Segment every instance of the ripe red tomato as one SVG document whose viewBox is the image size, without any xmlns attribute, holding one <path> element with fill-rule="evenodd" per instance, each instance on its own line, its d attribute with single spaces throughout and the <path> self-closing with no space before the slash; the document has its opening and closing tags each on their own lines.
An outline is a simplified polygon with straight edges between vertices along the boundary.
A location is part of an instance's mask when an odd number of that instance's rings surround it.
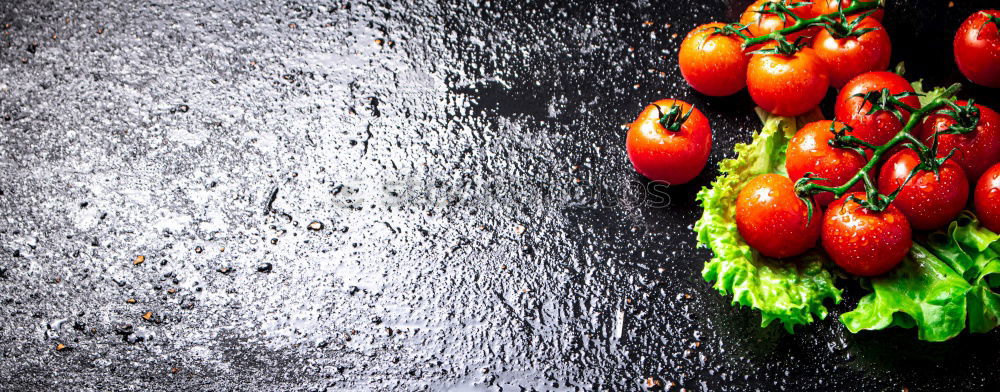
<svg viewBox="0 0 1000 392">
<path fill-rule="evenodd" d="M 869 17 L 860 21 L 854 31 L 873 28 L 877 30 L 867 32 L 859 36 L 836 38 L 826 29 L 819 32 L 814 41 L 813 46 L 817 55 L 827 64 L 830 75 L 830 84 L 836 88 L 841 88 L 850 80 L 860 74 L 873 71 L 883 71 L 889 66 L 891 53 L 891 42 L 888 34 L 882 25 L 875 19 Z"/>
<path fill-rule="evenodd" d="M 975 188 L 974 197 L 974 207 L 978 218 L 983 226 L 996 233 L 1000 233 L 1000 162 L 987 170 L 985 174 L 979 178 Z"/>
<path fill-rule="evenodd" d="M 842 7 L 845 9 L 850 6 L 853 0 L 813 0 L 812 12 L 814 16 L 830 14 L 838 11 Z M 879 21 L 883 19 L 885 9 L 879 8 L 869 16 Z"/>
<path fill-rule="evenodd" d="M 913 170 L 920 162 L 919 154 L 910 149 L 903 149 L 891 156 L 882 166 L 878 181 L 878 186 L 881 193 L 890 194 L 902 186 L 903 188 L 892 203 L 906 216 L 913 229 L 928 230 L 939 228 L 947 224 L 958 215 L 968 202 L 969 190 L 969 183 L 962 168 L 950 158 L 939 167 L 937 175 L 933 171 L 921 170 L 904 185 L 905 181 Z"/>
<path fill-rule="evenodd" d="M 840 92 L 835 103 L 835 112 L 836 118 L 853 128 L 852 134 L 862 140 L 875 145 L 881 145 L 887 142 L 901 130 L 909 119 L 911 113 L 903 108 L 899 108 L 903 118 L 900 119 L 890 112 L 885 110 L 879 110 L 872 114 L 868 114 L 872 107 L 872 103 L 868 102 L 861 96 L 854 96 L 888 88 L 891 94 L 895 95 L 905 92 L 915 92 L 909 83 L 899 75 L 889 72 L 879 71 L 861 74 L 849 81 Z M 899 100 L 915 109 L 920 107 L 919 99 L 915 96 L 909 96 Z"/>
<path fill-rule="evenodd" d="M 809 171 L 815 177 L 828 179 L 814 182 L 820 185 L 833 186 L 839 186 L 846 182 L 862 169 L 866 163 L 865 159 L 855 151 L 830 146 L 828 142 L 835 136 L 831 129 L 832 121 L 818 121 L 806 125 L 798 131 L 789 143 L 786 152 L 785 168 L 792 181 L 796 181 Z M 825 206 L 834 200 L 834 194 L 827 192 L 814 195 L 814 200 L 821 206 Z M 864 189 L 860 181 L 850 189 L 854 191 Z M 843 128 L 842 124 L 838 124 L 838 131 Z"/>
<path fill-rule="evenodd" d="M 743 41 L 739 36 L 715 33 L 716 28 L 723 28 L 727 25 L 720 23 L 710 23 L 696 28 L 690 32 L 681 44 L 678 56 L 681 73 L 687 82 L 696 90 L 704 94 L 712 96 L 728 96 L 736 93 L 746 86 L 746 72 L 749 59 L 741 46 Z"/>
<path fill-rule="evenodd" d="M 775 54 L 753 54 L 748 66 L 747 85 L 751 97 L 758 106 L 774 114 L 782 116 L 797 116 L 805 113 L 818 105 L 825 96 L 829 86 L 829 79 L 826 66 L 812 48 L 804 48 L 793 55 Z"/>
<path fill-rule="evenodd" d="M 965 170 L 968 180 L 973 183 L 991 166 L 1000 160 L 1000 114 L 993 110 L 984 106 L 976 104 L 980 112 L 980 119 L 977 127 L 974 131 L 964 134 L 958 134 L 940 135 L 938 155 L 943 156 L 949 153 L 952 149 L 956 149 L 953 159 Z M 926 117 L 920 127 L 917 136 L 929 144 L 934 133 L 946 129 L 956 121 L 952 118 L 940 112 L 946 109 L 941 109 Z M 966 105 L 966 101 L 956 101 L 960 105 Z"/>
<path fill-rule="evenodd" d="M 783 258 L 798 255 L 815 246 L 819 237 L 822 221 L 822 211 L 818 208 L 814 208 L 810 220 L 806 204 L 796 196 L 793 182 L 786 177 L 775 174 L 764 174 L 751 179 L 738 194 L 736 205 L 736 223 L 741 236 L 752 247 L 768 257 Z"/>
<path fill-rule="evenodd" d="M 638 172 L 651 180 L 665 182 L 669 184 L 683 184 L 697 176 L 705 166 L 711 149 L 712 135 L 708 119 L 697 109 L 685 102 L 677 100 L 660 100 L 646 107 L 629 127 L 626 140 L 626 149 L 631 162 Z M 675 105 L 684 114 L 690 113 L 690 117 L 684 120 L 677 132 L 667 129 L 659 121 L 664 114 L 669 112 Z"/>
<path fill-rule="evenodd" d="M 953 44 L 956 64 L 962 73 L 973 82 L 984 86 L 996 88 L 1000 87 L 1000 27 L 999 22 L 990 22 L 991 17 L 1000 18 L 1000 10 L 984 10 L 975 13 L 966 19 L 957 31 Z"/>
<path fill-rule="evenodd" d="M 835 263 L 849 273 L 860 276 L 875 276 L 887 272 L 897 265 L 908 252 L 912 245 L 912 232 L 906 217 L 895 206 L 891 205 L 881 212 L 872 211 L 848 199 L 851 194 L 862 200 L 868 200 L 862 191 L 848 194 L 832 203 L 826 211 L 821 234 L 823 248 Z"/>
<path fill-rule="evenodd" d="M 795 20 L 791 16 L 764 12 L 760 12 L 766 4 L 775 0 L 757 0 L 746 9 L 740 18 L 739 24 L 748 26 L 747 32 L 754 37 L 765 35 L 784 28 L 789 27 L 795 24 Z M 788 1 L 787 5 L 795 14 L 801 18 L 809 18 L 813 17 L 813 12 L 812 8 L 807 1 Z M 806 34 L 808 32 L 801 32 L 787 36 L 791 42 L 797 37 Z"/>
</svg>

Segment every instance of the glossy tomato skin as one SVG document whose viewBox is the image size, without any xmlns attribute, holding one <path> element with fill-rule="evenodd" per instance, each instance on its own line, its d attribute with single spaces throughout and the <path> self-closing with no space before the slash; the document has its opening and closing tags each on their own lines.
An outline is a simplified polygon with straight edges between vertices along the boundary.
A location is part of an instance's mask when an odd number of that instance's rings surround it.
<svg viewBox="0 0 1000 392">
<path fill-rule="evenodd" d="M 1000 10 L 984 10 L 975 13 L 969 17 L 965 21 L 959 28 L 953 42 L 955 60 L 959 69 L 970 81 L 984 86 L 996 88 L 1000 87 L 1000 33 L 996 24 L 987 22 L 989 15 L 1000 17 Z"/>
<path fill-rule="evenodd" d="M 863 191 L 848 194 L 832 203 L 825 212 L 821 236 L 823 248 L 835 263 L 849 273 L 859 276 L 877 276 L 889 271 L 899 263 L 908 252 L 912 245 L 912 233 L 909 223 L 901 211 L 891 204 L 882 212 L 871 211 L 846 198 L 851 194 L 866 201 Z"/>
<path fill-rule="evenodd" d="M 805 113 L 817 106 L 825 96 L 829 86 L 829 79 L 826 66 L 811 48 L 804 48 L 794 55 L 772 54 L 753 54 L 748 66 L 747 79 L 748 91 L 756 104 L 767 111 L 780 116 L 797 116 Z"/>
<path fill-rule="evenodd" d="M 938 155 L 944 156 L 953 149 L 957 150 L 952 158 L 964 169 L 970 183 L 974 183 L 989 167 L 1000 160 L 1000 114 L 990 108 L 976 104 L 980 112 L 980 120 L 976 129 L 970 133 L 962 134 L 940 135 Z M 933 134 L 946 129 L 956 122 L 950 117 L 940 112 L 947 109 L 942 109 L 926 117 L 920 127 L 917 136 L 927 143 L 931 143 Z M 967 105 L 966 101 L 956 101 L 960 105 Z"/>
<path fill-rule="evenodd" d="M 711 149 L 712 135 L 708 120 L 696 107 L 677 132 L 669 131 L 659 123 L 660 113 L 655 104 L 665 112 L 676 104 L 685 114 L 693 108 L 690 104 L 677 100 L 660 100 L 646 107 L 629 127 L 626 139 L 626 148 L 629 158 L 637 172 L 652 180 L 676 185 L 686 183 L 698 175 L 705 166 Z"/>
<path fill-rule="evenodd" d="M 796 196 L 793 182 L 786 177 L 775 174 L 764 174 L 751 179 L 738 194 L 736 205 L 736 222 L 740 234 L 749 245 L 765 256 L 776 258 L 784 258 L 798 255 L 814 247 L 820 235 L 822 210 L 815 207 L 810 220 L 806 204 Z"/>
<path fill-rule="evenodd" d="M 757 0 L 749 6 L 741 15 L 739 23 L 748 26 L 747 32 L 754 37 L 765 35 L 784 28 L 789 27 L 795 24 L 795 20 L 789 16 L 758 12 L 767 3 L 774 0 Z M 795 14 L 801 18 L 813 18 L 813 10 L 807 1 L 796 1 L 792 0 L 787 2 L 789 7 Z M 808 35 L 815 30 L 808 29 L 795 34 L 789 35 L 789 40 L 792 41 L 799 36 Z"/>
<path fill-rule="evenodd" d="M 906 92 L 915 92 L 909 83 L 902 77 L 894 73 L 882 71 L 864 73 L 857 76 L 846 83 L 840 92 L 836 100 L 835 111 L 836 118 L 853 128 L 852 135 L 874 145 L 881 145 L 886 143 L 902 129 L 910 117 L 910 113 L 904 108 L 900 108 L 902 119 L 898 119 L 890 112 L 881 110 L 869 115 L 868 113 L 872 107 L 871 103 L 865 101 L 863 97 L 855 95 L 881 90 L 886 87 L 894 95 Z M 901 98 L 902 102 L 916 109 L 920 107 L 919 99 L 915 96 Z"/>
<path fill-rule="evenodd" d="M 749 59 L 742 47 L 742 39 L 738 36 L 730 36 L 714 33 L 715 29 L 727 26 L 722 23 L 710 23 L 696 28 L 690 32 L 681 44 L 678 56 L 681 73 L 687 82 L 696 90 L 706 95 L 713 96 L 727 96 L 737 93 L 746 86 L 746 72 Z"/>
<path fill-rule="evenodd" d="M 1000 233 L 1000 163 L 997 163 L 986 171 L 979 179 L 975 187 L 973 204 L 977 216 L 983 226 L 995 233 Z"/>
<path fill-rule="evenodd" d="M 813 0 L 812 11 L 813 15 L 816 16 L 830 14 L 838 11 L 842 7 L 845 9 L 851 5 L 852 0 Z M 884 14 L 884 9 L 879 8 L 869 16 L 879 21 L 882 21 Z"/>
<path fill-rule="evenodd" d="M 903 188 L 891 204 L 896 207 L 904 214 L 913 229 L 930 230 L 945 226 L 959 214 L 968 202 L 969 190 L 969 183 L 962 168 L 949 158 L 938 169 L 937 176 L 933 171 L 921 170 L 908 182 L 904 182 L 920 161 L 918 154 L 910 149 L 903 149 L 891 156 L 882 166 L 878 180 L 879 192 L 889 195 L 903 185 Z"/>
<path fill-rule="evenodd" d="M 861 35 L 843 38 L 835 38 L 829 31 L 824 29 L 817 34 L 813 44 L 816 54 L 826 63 L 830 76 L 830 82 L 833 87 L 840 88 L 853 78 L 863 73 L 875 71 L 885 71 L 889 65 L 891 53 L 891 42 L 888 34 L 880 23 L 875 19 L 868 17 L 861 21 L 857 27 L 859 29 L 873 28 L 877 30 L 867 32 Z"/>
<path fill-rule="evenodd" d="M 814 182 L 820 185 L 839 186 L 846 182 L 862 169 L 866 163 L 863 157 L 855 151 L 832 147 L 827 143 L 835 136 L 831 130 L 831 121 L 825 120 L 807 124 L 799 130 L 789 142 L 786 152 L 786 158 L 785 167 L 790 179 L 794 182 L 803 177 L 806 172 L 813 173 L 814 177 L 827 179 Z M 814 195 L 814 200 L 821 206 L 825 206 L 834 200 L 834 194 L 827 192 Z M 863 186 L 860 182 L 851 187 L 851 191 L 862 190 Z M 844 127 L 838 123 L 838 130 Z"/>
</svg>

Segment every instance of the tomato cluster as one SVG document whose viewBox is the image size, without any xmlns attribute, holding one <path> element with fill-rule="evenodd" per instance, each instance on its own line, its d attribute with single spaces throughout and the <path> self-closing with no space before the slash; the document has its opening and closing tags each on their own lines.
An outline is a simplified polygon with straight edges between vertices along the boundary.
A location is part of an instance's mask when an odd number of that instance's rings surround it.
<svg viewBox="0 0 1000 392">
<path fill-rule="evenodd" d="M 902 260 L 912 245 L 913 230 L 934 230 L 948 224 L 971 203 L 984 227 L 1000 232 L 1000 114 L 984 106 L 951 98 L 955 91 L 922 104 L 910 83 L 897 73 L 886 72 L 891 56 L 891 39 L 881 24 L 884 13 L 877 0 L 758 0 L 748 7 L 737 24 L 710 23 L 693 29 L 682 42 L 678 57 L 681 73 L 691 87 L 707 96 L 729 96 L 746 88 L 757 106 L 779 116 L 798 116 L 816 108 L 831 86 L 839 90 L 835 104 L 835 120 L 810 123 L 799 129 L 786 147 L 785 175 L 765 174 L 749 180 L 736 196 L 735 215 L 737 230 L 748 244 L 765 256 L 780 258 L 794 257 L 819 245 L 844 271 L 861 276 L 875 276 L 890 270 Z M 629 157 L 637 171 L 652 180 L 678 184 L 693 180 L 706 164 L 713 139 L 707 118 L 690 104 L 676 100 L 661 100 L 649 105 L 629 127 L 626 144 Z M 1000 88 L 1000 11 L 988 10 L 971 15 L 955 35 L 955 60 L 962 73 L 975 83 Z"/>
</svg>

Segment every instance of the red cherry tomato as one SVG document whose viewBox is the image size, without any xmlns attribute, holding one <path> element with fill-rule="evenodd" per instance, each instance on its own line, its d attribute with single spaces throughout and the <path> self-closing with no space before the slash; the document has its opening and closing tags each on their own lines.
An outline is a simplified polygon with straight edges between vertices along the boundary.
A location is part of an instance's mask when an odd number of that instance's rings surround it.
<svg viewBox="0 0 1000 392">
<path fill-rule="evenodd" d="M 820 185 L 831 186 L 839 186 L 846 182 L 862 169 L 866 163 L 865 159 L 855 151 L 830 146 L 828 142 L 835 136 L 831 129 L 832 121 L 818 121 L 806 125 L 798 131 L 787 146 L 785 167 L 790 179 L 796 181 L 804 176 L 806 172 L 812 172 L 814 177 L 828 179 L 813 182 Z M 814 195 L 814 200 L 821 206 L 825 206 L 834 200 L 834 194 L 827 192 Z M 853 191 L 862 190 L 864 185 L 859 182 L 850 189 Z M 838 131 L 843 128 L 842 124 L 838 124 Z"/>
<path fill-rule="evenodd" d="M 728 96 L 736 93 L 746 86 L 746 72 L 749 59 L 741 46 L 743 41 L 739 36 L 716 33 L 716 29 L 727 27 L 722 23 L 712 23 L 697 27 L 689 33 L 681 44 L 678 56 L 681 73 L 687 82 L 696 90 L 704 94 L 712 96 Z"/>
<path fill-rule="evenodd" d="M 974 197 L 974 207 L 978 218 L 983 226 L 996 233 L 1000 233 L 1000 162 L 987 170 L 985 174 L 981 176 L 975 188 Z"/>
<path fill-rule="evenodd" d="M 774 9 L 767 4 L 775 1 L 773 0 L 757 0 L 746 9 L 740 18 L 739 24 L 748 26 L 747 32 L 754 37 L 765 35 L 781 29 L 789 27 L 795 24 L 795 19 L 787 15 L 780 15 L 767 11 Z M 813 12 L 812 8 L 807 1 L 787 1 L 787 7 L 800 18 L 809 18 L 813 17 Z M 801 32 L 787 36 L 791 42 L 799 36 L 808 35 L 808 29 Z M 765 5 L 769 8 L 764 9 Z"/>
<path fill-rule="evenodd" d="M 832 203 L 825 213 L 821 236 L 823 248 L 835 263 L 849 273 L 860 276 L 874 276 L 882 274 L 890 270 L 898 264 L 908 252 L 912 245 L 912 232 L 906 217 L 895 206 L 891 205 L 881 212 L 872 211 L 847 198 L 852 195 L 866 201 L 865 193 L 858 192 L 848 194 Z"/>
<path fill-rule="evenodd" d="M 977 127 L 974 131 L 964 134 L 939 135 L 939 156 L 943 156 L 949 153 L 952 149 L 956 150 L 953 158 L 965 171 L 970 182 L 974 183 L 991 166 L 1000 160 L 1000 114 L 993 110 L 984 106 L 976 104 L 980 112 L 980 119 Z M 931 142 L 933 133 L 946 129 L 956 121 L 952 118 L 940 112 L 948 109 L 944 108 L 926 117 L 921 125 L 917 136 L 927 143 Z M 966 101 L 956 101 L 960 105 L 966 105 Z"/>
<path fill-rule="evenodd" d="M 660 100 L 646 107 L 630 126 L 627 134 L 626 147 L 629 158 L 637 172 L 652 180 L 676 185 L 686 183 L 698 175 L 705 166 L 711 149 L 712 135 L 708 119 L 697 109 L 685 102 L 677 100 Z M 683 122 L 677 131 L 667 130 L 659 121 L 664 113 L 668 113 L 675 106 L 684 114 L 691 113 Z"/>
<path fill-rule="evenodd" d="M 872 108 L 872 104 L 868 102 L 861 96 L 855 96 L 888 88 L 891 94 L 895 95 L 905 92 L 915 92 L 909 83 L 903 78 L 895 73 L 880 71 L 861 74 L 850 80 L 843 88 L 836 99 L 835 110 L 836 118 L 853 128 L 852 135 L 874 145 L 881 145 L 887 142 L 901 130 L 909 119 L 910 115 L 909 111 L 904 108 L 899 108 L 903 118 L 899 119 L 887 110 L 879 110 L 872 114 L 868 114 Z M 915 109 L 920 107 L 919 99 L 914 95 L 900 99 L 903 103 Z"/>
<path fill-rule="evenodd" d="M 958 29 L 953 44 L 956 64 L 961 72 L 971 81 L 984 86 L 996 88 L 1000 87 L 1000 29 L 1000 21 L 991 21 L 991 17 L 1000 19 L 1000 10 L 986 10 L 973 13 Z"/>
<path fill-rule="evenodd" d="M 969 190 L 969 183 L 962 168 L 949 158 L 938 169 L 937 175 L 933 171 L 921 170 L 903 185 L 915 167 L 920 164 L 919 154 L 910 149 L 903 149 L 891 156 L 882 166 L 878 181 L 880 193 L 890 194 L 902 186 L 903 188 L 892 203 L 896 207 L 906 216 L 913 229 L 928 230 L 939 228 L 947 224 L 958 215 L 968 202 Z"/>
<path fill-rule="evenodd" d="M 814 16 L 830 14 L 838 11 L 842 7 L 845 9 L 851 5 L 853 0 L 813 0 L 812 12 Z M 879 21 L 883 19 L 885 9 L 879 8 L 869 16 Z"/>
<path fill-rule="evenodd" d="M 889 65 L 891 53 L 891 42 L 888 34 L 882 25 L 875 19 L 869 17 L 864 19 L 856 26 L 854 31 L 859 31 L 863 29 L 877 29 L 866 32 L 859 36 L 852 36 L 837 38 L 826 29 L 818 33 L 813 44 L 816 54 L 827 64 L 830 75 L 830 82 L 833 87 L 840 88 L 853 78 L 866 72 L 886 70 Z"/>
<path fill-rule="evenodd" d="M 810 220 L 806 204 L 796 196 L 793 182 L 786 177 L 775 174 L 762 174 L 750 180 L 739 193 L 736 202 L 736 217 L 737 227 L 744 240 L 752 247 L 768 257 L 783 258 L 798 255 L 815 246 L 819 237 L 822 221 L 820 208 L 814 208 Z"/>
<path fill-rule="evenodd" d="M 818 105 L 825 96 L 830 84 L 826 65 L 816 55 L 812 48 L 804 48 L 793 55 L 775 54 L 753 54 L 748 66 L 747 81 L 748 91 L 756 104 L 767 111 L 780 116 L 797 116 L 805 113 Z"/>
</svg>

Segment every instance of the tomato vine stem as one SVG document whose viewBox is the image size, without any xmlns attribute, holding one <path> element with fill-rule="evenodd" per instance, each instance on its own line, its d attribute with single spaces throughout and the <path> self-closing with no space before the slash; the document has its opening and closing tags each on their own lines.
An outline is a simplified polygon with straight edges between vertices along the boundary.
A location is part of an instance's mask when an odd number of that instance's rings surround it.
<svg viewBox="0 0 1000 392">
<path fill-rule="evenodd" d="M 839 10 L 833 13 L 818 16 L 813 18 L 803 19 L 795 14 L 786 6 L 780 2 L 776 3 L 775 10 L 769 10 L 768 13 L 782 13 L 796 21 L 794 25 L 763 35 L 756 37 L 750 37 L 739 31 L 743 29 L 737 29 L 738 33 L 744 40 L 743 47 L 747 48 L 773 41 L 780 41 L 786 36 L 816 26 L 825 26 L 835 22 L 839 19 L 847 16 L 875 10 L 882 7 L 882 0 L 872 0 L 868 1 L 858 0 L 854 0 L 850 6 Z"/>
</svg>

